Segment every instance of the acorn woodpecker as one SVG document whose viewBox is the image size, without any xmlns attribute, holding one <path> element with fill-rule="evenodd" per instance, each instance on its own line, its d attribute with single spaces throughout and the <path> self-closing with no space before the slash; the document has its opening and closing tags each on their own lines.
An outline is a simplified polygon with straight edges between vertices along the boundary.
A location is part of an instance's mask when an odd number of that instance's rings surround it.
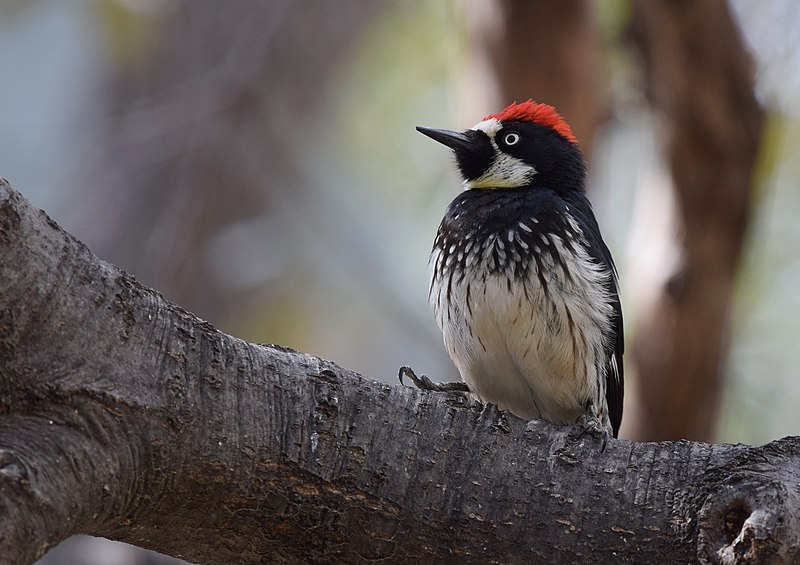
<svg viewBox="0 0 800 565">
<path fill-rule="evenodd" d="M 614 265 L 585 192 L 585 165 L 578 143 L 566 122 L 552 106 L 528 101 L 488 116 L 464 133 L 418 126 L 417 131 L 453 149 L 465 189 L 451 202 L 439 227 L 429 261 L 431 276 L 429 297 L 447 349 L 469 392 L 483 402 L 493 403 L 524 419 L 541 419 L 563 426 L 595 417 L 602 426 L 599 431 L 617 437 L 622 415 L 623 387 L 623 324 Z M 400 372 L 424 388 L 457 389 L 460 382 L 440 386 L 404 367 Z"/>
</svg>

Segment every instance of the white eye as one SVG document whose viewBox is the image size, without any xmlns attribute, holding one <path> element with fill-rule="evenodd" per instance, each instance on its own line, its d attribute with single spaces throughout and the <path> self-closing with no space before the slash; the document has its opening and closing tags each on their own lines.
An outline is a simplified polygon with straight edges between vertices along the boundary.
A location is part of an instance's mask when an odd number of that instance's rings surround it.
<svg viewBox="0 0 800 565">
<path fill-rule="evenodd" d="M 520 136 L 516 133 L 508 133 L 504 138 L 504 143 L 507 145 L 512 146 L 516 144 L 521 140 Z"/>
</svg>

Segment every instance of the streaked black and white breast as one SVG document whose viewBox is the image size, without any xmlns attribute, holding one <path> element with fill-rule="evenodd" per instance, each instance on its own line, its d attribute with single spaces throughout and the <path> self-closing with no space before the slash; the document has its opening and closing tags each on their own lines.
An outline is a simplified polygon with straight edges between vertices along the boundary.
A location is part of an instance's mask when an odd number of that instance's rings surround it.
<svg viewBox="0 0 800 565">
<path fill-rule="evenodd" d="M 599 235 L 588 201 L 579 193 L 568 201 L 549 189 L 539 186 L 518 188 L 467 189 L 452 201 L 439 228 L 430 259 L 431 282 L 429 296 L 448 351 L 471 392 L 484 402 L 492 402 L 525 419 L 540 418 L 558 424 L 572 424 L 589 410 L 610 430 L 606 383 L 617 364 L 613 343 L 618 305 L 609 254 Z"/>
</svg>

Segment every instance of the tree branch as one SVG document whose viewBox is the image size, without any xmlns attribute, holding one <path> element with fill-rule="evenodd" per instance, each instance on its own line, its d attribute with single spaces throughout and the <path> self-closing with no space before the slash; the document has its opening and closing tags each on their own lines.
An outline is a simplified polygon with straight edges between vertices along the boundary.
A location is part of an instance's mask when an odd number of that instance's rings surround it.
<svg viewBox="0 0 800 565">
<path fill-rule="evenodd" d="M 798 559 L 800 443 L 796 437 L 757 447 L 678 442 L 656 444 L 611 441 L 603 453 L 598 438 L 539 422 L 527 423 L 483 405 L 445 394 L 433 394 L 368 380 L 321 359 L 276 346 L 250 344 L 220 332 L 141 285 L 129 275 L 94 257 L 90 251 L 0 180 L 0 564 L 30 563 L 68 535 L 84 533 L 125 541 L 202 563 L 363 563 L 379 560 L 428 563 L 647 562 L 669 557 L 670 561 L 739 562 L 746 556 L 775 561 Z"/>
</svg>

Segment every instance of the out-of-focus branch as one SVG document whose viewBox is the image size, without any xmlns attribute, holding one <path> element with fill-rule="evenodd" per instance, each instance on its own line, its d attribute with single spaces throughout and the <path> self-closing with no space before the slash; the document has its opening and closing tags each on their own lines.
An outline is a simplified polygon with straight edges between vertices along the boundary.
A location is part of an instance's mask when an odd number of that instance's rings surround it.
<svg viewBox="0 0 800 565">
<path fill-rule="evenodd" d="M 639 324 L 631 352 L 638 384 L 626 407 L 626 437 L 651 440 L 684 438 L 706 440 L 713 438 L 722 382 L 721 364 L 726 353 L 728 337 L 727 325 L 733 280 L 736 273 L 751 206 L 754 171 L 765 114 L 754 95 L 754 68 L 725 0 L 690 1 L 648 0 L 633 2 L 632 37 L 642 56 L 648 98 L 662 120 L 665 150 L 673 185 L 678 232 L 674 234 L 677 260 L 652 299 L 640 305 Z"/>
<path fill-rule="evenodd" d="M 386 5 L 379 1 L 330 2 L 323 0 L 254 2 L 246 0 L 176 2 L 154 26 L 153 55 L 139 68 L 122 67 L 110 82 L 96 153 L 79 184 L 85 204 L 75 211 L 74 224 L 98 253 L 137 273 L 141 279 L 220 325 L 252 312 L 254 304 L 262 300 L 270 277 L 256 278 L 257 284 L 237 282 L 237 272 L 224 272 L 216 246 L 230 227 L 253 225 L 272 214 L 285 215 L 280 199 L 293 198 L 299 208 L 310 200 L 309 188 L 298 172 L 297 161 L 325 106 L 326 92 L 344 54 L 365 26 Z M 254 178 L 242 158 L 256 153 L 263 168 L 270 172 Z M 290 235 L 280 241 L 294 258 L 303 256 Z M 278 236 L 255 232 L 264 239 L 265 248 Z M 275 260 L 274 276 L 284 273 Z"/>
</svg>

